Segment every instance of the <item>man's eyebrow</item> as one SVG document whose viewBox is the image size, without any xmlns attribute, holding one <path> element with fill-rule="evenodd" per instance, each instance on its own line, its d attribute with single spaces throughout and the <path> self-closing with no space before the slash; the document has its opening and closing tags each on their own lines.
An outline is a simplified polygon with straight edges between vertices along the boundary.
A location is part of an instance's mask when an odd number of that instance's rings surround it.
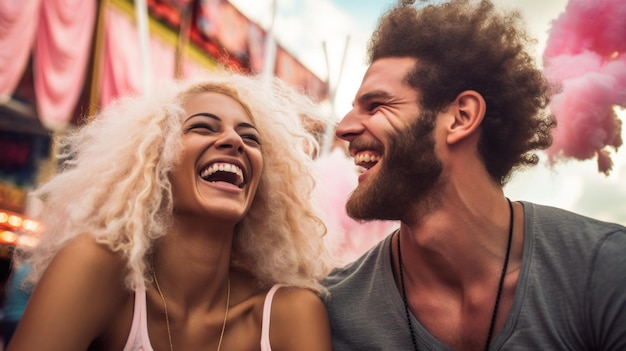
<svg viewBox="0 0 626 351">
<path fill-rule="evenodd" d="M 359 105 L 363 105 L 367 103 L 368 101 L 376 99 L 390 99 L 391 95 L 385 91 L 381 90 L 375 90 L 366 93 L 358 97 L 357 102 Z"/>
</svg>

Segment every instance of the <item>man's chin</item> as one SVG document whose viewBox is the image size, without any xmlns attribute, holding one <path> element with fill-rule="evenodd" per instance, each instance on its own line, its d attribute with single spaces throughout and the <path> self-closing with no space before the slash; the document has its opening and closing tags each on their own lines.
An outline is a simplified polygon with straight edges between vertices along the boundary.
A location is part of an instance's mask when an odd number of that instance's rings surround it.
<svg viewBox="0 0 626 351">
<path fill-rule="evenodd" d="M 350 199 L 346 205 L 346 211 L 349 217 L 355 220 L 360 221 L 385 220 L 395 220 L 399 219 L 398 213 L 391 213 L 389 206 L 383 206 L 379 204 L 370 204 L 365 205 L 361 202 L 357 200 L 353 201 Z"/>
<path fill-rule="evenodd" d="M 353 201 L 350 199 L 346 205 L 346 211 L 349 217 L 355 220 L 359 221 L 363 221 L 372 220 L 371 211 L 367 211 L 361 204 L 355 204 L 354 202 L 360 202 L 358 201 Z"/>
</svg>

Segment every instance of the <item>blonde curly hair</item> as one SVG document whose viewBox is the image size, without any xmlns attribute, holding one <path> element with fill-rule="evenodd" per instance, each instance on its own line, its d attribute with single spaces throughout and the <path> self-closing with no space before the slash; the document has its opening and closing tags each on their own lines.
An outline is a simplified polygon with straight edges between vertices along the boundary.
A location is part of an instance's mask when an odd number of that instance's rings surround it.
<svg viewBox="0 0 626 351">
<path fill-rule="evenodd" d="M 269 81 L 260 77 L 245 76 L 229 72 L 212 72 L 209 76 L 193 80 L 163 82 L 147 96 L 127 96 L 114 101 L 82 127 L 68 133 L 58 140 L 61 163 L 59 172 L 33 194 L 43 200 L 43 209 L 39 217 L 46 229 L 29 257 L 32 266 L 31 282 L 35 283 L 58 251 L 68 240 L 85 233 L 91 235 L 127 260 L 126 285 L 132 289 L 143 286 L 148 276 L 149 258 L 156 239 L 166 234 L 172 218 L 173 202 L 171 185 L 168 176 L 181 154 L 182 122 L 185 113 L 182 106 L 189 97 L 205 92 L 219 92 L 233 97 L 250 111 L 263 142 L 264 169 L 253 204 L 244 219 L 237 225 L 234 239 L 231 265 L 250 272 L 263 286 L 279 283 L 310 288 L 319 292 L 325 291 L 319 282 L 332 266 L 323 242 L 326 229 L 311 199 L 315 181 L 312 175 L 313 158 L 320 149 L 315 137 L 304 128 L 303 119 L 327 122 L 326 117 L 307 97 L 296 92 L 277 79 Z"/>
</svg>

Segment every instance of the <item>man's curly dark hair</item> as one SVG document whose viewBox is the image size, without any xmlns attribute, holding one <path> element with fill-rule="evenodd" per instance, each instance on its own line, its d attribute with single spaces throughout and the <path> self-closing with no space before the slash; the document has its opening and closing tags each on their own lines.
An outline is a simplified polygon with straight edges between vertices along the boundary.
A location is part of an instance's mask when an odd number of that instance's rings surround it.
<svg viewBox="0 0 626 351">
<path fill-rule="evenodd" d="M 380 58 L 391 57 L 414 57 L 418 62 L 405 79 L 420 95 L 420 106 L 425 109 L 440 111 L 455 99 L 463 90 L 475 90 L 484 97 L 487 107 L 486 114 L 481 126 L 482 132 L 478 150 L 486 168 L 494 180 L 504 185 L 513 171 L 521 167 L 537 164 L 539 159 L 534 150 L 545 149 L 552 143 L 551 129 L 556 126 L 556 120 L 547 108 L 553 90 L 536 65 L 535 61 L 526 48 L 534 42 L 523 29 L 521 16 L 517 11 L 499 13 L 490 1 L 453 0 L 442 4 L 430 5 L 419 9 L 412 5 L 412 1 L 402 0 L 382 16 L 368 46 L 369 64 Z"/>
</svg>

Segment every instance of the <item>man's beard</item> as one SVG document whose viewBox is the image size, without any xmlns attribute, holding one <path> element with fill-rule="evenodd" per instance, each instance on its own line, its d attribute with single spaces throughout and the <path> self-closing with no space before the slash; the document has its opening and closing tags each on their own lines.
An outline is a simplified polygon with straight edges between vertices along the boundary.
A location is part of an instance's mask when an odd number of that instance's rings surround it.
<svg viewBox="0 0 626 351">
<path fill-rule="evenodd" d="M 412 123 L 405 129 L 397 133 L 388 135 L 390 142 L 389 151 L 385 154 L 380 168 L 376 174 L 357 186 L 346 205 L 346 210 L 351 218 L 363 220 L 407 220 L 407 217 L 423 216 L 434 202 L 441 184 L 442 162 L 435 153 L 434 130 L 436 116 L 434 112 L 425 111 Z"/>
</svg>

